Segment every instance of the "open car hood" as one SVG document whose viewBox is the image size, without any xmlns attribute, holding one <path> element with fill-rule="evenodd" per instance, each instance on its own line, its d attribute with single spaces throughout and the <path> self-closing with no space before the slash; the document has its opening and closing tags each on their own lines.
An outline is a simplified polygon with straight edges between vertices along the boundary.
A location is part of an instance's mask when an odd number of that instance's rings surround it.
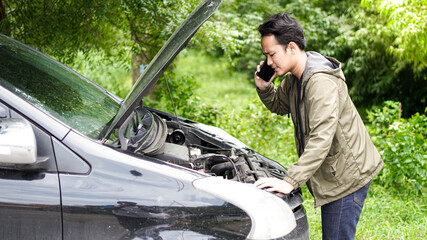
<svg viewBox="0 0 427 240">
<path fill-rule="evenodd" d="M 120 127 L 132 113 L 134 110 L 140 103 L 143 97 L 146 96 L 169 65 L 178 54 L 187 44 L 204 22 L 211 17 L 218 8 L 222 0 L 206 0 L 199 5 L 186 19 L 178 28 L 159 51 L 138 79 L 130 92 L 122 103 L 117 114 L 109 126 L 108 130 L 104 134 L 103 139 L 108 138 L 108 137 L 114 129 Z"/>
</svg>

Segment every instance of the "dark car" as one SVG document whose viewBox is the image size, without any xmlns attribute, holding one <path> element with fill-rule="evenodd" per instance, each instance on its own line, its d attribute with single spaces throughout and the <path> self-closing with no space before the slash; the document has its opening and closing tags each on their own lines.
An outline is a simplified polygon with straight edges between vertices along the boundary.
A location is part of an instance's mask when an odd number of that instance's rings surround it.
<svg viewBox="0 0 427 240">
<path fill-rule="evenodd" d="M 297 190 L 288 195 L 273 194 L 256 188 L 252 183 L 262 177 L 285 177 L 286 169 L 276 162 L 252 150 L 236 139 L 219 129 L 143 106 L 143 99 L 169 64 L 206 20 L 215 12 L 221 1 L 208 0 L 195 9 L 172 36 L 143 73 L 127 97 L 122 100 L 72 70 L 49 57 L 11 38 L 0 34 L 0 239 L 309 239 L 307 219 L 302 205 L 301 190 Z"/>
</svg>

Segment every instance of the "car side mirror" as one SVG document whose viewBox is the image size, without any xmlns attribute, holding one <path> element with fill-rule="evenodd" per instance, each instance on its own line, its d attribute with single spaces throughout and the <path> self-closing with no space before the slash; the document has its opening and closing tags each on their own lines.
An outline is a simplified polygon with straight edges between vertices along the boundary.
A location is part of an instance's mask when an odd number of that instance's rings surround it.
<svg viewBox="0 0 427 240">
<path fill-rule="evenodd" d="M 37 148 L 35 135 L 31 125 L 27 120 L 23 119 L 0 119 L 0 165 L 7 165 L 14 164 L 12 165 L 23 164 L 32 164 L 36 162 L 37 158 Z"/>
</svg>

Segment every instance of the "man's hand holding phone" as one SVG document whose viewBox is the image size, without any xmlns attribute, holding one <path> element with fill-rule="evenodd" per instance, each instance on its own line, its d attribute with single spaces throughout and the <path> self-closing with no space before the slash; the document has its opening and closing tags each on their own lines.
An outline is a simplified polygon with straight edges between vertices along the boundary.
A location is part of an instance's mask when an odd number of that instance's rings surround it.
<svg viewBox="0 0 427 240">
<path fill-rule="evenodd" d="M 254 77 L 256 86 L 261 90 L 264 90 L 268 88 L 268 87 L 275 78 L 276 77 L 276 73 L 272 67 L 267 64 L 267 60 L 265 61 L 261 61 L 259 65 L 257 66 L 257 70 Z"/>
</svg>

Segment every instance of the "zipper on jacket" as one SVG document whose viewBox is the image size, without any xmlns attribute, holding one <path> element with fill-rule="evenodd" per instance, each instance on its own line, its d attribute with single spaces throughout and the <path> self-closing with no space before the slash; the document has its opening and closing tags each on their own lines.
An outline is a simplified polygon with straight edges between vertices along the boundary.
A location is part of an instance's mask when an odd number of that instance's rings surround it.
<svg viewBox="0 0 427 240">
<path fill-rule="evenodd" d="M 300 109 L 301 99 L 301 81 L 303 80 L 297 80 L 297 118 L 299 133 L 299 137 L 300 143 L 302 147 L 302 152 L 304 152 L 305 146 L 305 140 L 304 133 L 302 125 L 302 121 Z"/>
<path fill-rule="evenodd" d="M 300 108 L 301 102 L 301 98 L 302 82 L 303 76 L 301 76 L 301 79 L 297 79 L 295 75 L 294 77 L 297 82 L 297 107 L 296 111 L 297 115 L 297 120 L 299 133 L 299 137 L 300 145 L 302 149 L 301 156 L 305 149 L 305 135 L 304 137 L 305 132 L 303 129 L 301 113 Z M 312 189 L 310 180 L 309 179 L 306 183 L 306 184 L 314 200 L 314 206 L 315 212 L 317 215 L 316 198 Z M 305 90 L 306 84 L 304 87 L 303 98 L 305 97 Z"/>
</svg>

